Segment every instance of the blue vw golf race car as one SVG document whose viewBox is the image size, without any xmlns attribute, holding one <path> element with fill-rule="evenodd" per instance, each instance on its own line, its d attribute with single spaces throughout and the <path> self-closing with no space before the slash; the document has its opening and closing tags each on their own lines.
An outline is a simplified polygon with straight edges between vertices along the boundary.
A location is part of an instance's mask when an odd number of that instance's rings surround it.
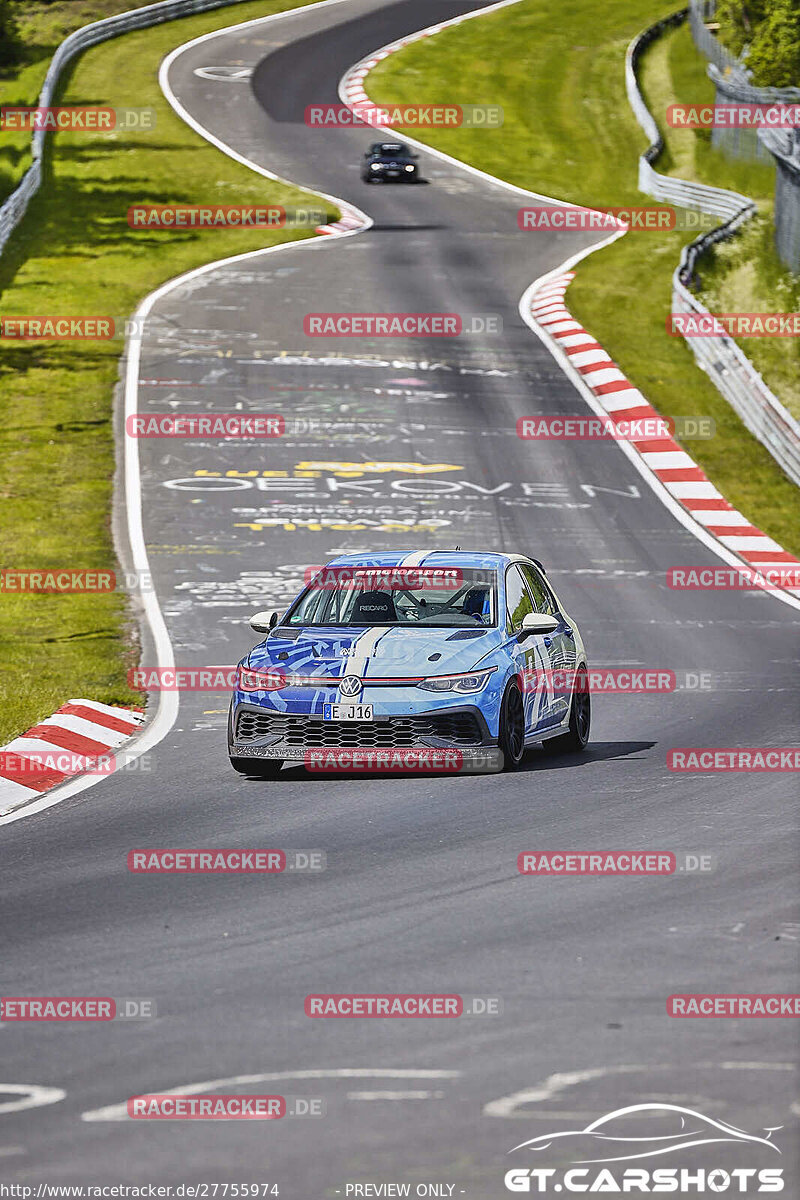
<svg viewBox="0 0 800 1200">
<path fill-rule="evenodd" d="M 580 752 L 589 740 L 591 712 L 585 649 L 577 626 L 564 610 L 539 563 L 523 555 L 456 551 L 347 554 L 307 573 L 309 582 L 286 612 L 261 612 L 252 617 L 251 627 L 266 637 L 239 663 L 229 717 L 228 746 L 232 767 L 244 775 L 276 776 L 284 762 L 302 763 L 314 770 L 372 770 L 493 771 L 518 768 L 529 745 L 545 742 L 556 751 Z"/>
</svg>

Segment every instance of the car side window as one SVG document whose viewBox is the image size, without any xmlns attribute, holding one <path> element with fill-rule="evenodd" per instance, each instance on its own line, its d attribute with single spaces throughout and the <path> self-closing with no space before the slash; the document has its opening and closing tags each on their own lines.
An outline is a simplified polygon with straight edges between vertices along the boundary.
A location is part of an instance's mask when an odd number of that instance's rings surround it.
<svg viewBox="0 0 800 1200">
<path fill-rule="evenodd" d="M 535 611 L 546 614 L 557 615 L 557 609 L 549 591 L 534 569 L 526 564 L 518 564 L 534 601 Z"/>
<path fill-rule="evenodd" d="M 507 571 L 505 579 L 506 592 L 507 628 L 509 633 L 519 632 L 524 617 L 534 611 L 532 603 L 522 576 L 516 564 L 512 564 Z"/>
</svg>

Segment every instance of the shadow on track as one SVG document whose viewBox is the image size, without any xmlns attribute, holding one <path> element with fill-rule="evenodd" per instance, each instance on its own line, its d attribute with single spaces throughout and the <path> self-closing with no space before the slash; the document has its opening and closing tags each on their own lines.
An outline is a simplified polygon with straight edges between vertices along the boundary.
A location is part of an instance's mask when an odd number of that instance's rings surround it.
<svg viewBox="0 0 800 1200">
<path fill-rule="evenodd" d="M 637 741 L 633 742 L 603 742 L 593 743 L 582 753 L 551 755 L 544 750 L 534 750 L 528 751 L 518 773 L 574 768 L 588 765 L 594 762 L 627 757 L 651 749 L 657 744 L 653 741 Z M 267 779 L 254 774 L 243 777 L 249 782 L 264 783 L 311 781 L 323 784 L 336 780 L 350 782 L 358 780 L 365 781 L 396 780 L 402 777 L 420 778 L 422 773 L 409 772 L 347 771 L 308 771 L 301 763 L 293 766 L 285 766 L 277 778 Z M 469 772 L 448 771 L 424 773 L 431 778 L 453 779 L 468 776 Z M 472 777 L 478 778 L 487 773 L 476 773 Z"/>
</svg>

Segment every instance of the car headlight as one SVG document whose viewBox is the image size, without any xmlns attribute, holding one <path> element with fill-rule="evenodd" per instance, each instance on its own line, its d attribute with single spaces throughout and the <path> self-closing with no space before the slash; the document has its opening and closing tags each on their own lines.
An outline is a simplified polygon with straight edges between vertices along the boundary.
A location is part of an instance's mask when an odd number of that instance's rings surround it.
<svg viewBox="0 0 800 1200">
<path fill-rule="evenodd" d="M 287 681 L 285 676 L 279 672 L 259 672 L 240 667 L 238 673 L 238 685 L 240 690 L 247 692 L 270 691 L 279 689 L 285 686 Z"/>
<path fill-rule="evenodd" d="M 377 171 L 383 169 L 383 164 L 378 163 L 374 163 L 370 165 L 370 170 Z"/>
<path fill-rule="evenodd" d="M 490 677 L 498 668 L 492 667 L 479 671 L 446 676 L 429 676 L 416 685 L 425 690 L 437 692 L 476 693 L 482 691 L 486 685 Z"/>
<path fill-rule="evenodd" d="M 404 169 L 408 172 L 413 172 L 415 169 L 414 165 L 406 165 Z"/>
</svg>

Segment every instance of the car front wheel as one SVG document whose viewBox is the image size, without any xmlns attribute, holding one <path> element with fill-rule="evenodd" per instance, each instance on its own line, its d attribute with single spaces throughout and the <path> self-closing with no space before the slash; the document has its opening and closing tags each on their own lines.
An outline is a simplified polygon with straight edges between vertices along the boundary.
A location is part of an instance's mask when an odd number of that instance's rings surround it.
<svg viewBox="0 0 800 1200">
<path fill-rule="evenodd" d="M 516 683 L 510 683 L 506 689 L 501 708 L 499 730 L 499 746 L 503 754 L 503 769 L 509 771 L 518 769 L 523 759 L 525 748 L 524 744 L 525 738 L 524 708 L 520 691 Z"/>
</svg>

